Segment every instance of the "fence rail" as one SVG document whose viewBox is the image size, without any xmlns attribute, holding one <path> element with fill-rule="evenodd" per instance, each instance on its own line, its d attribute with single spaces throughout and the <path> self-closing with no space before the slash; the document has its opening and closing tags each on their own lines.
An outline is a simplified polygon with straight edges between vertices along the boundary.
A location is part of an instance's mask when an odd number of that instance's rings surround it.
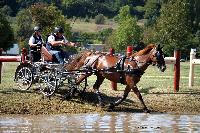
<svg viewBox="0 0 200 133">
<path fill-rule="evenodd" d="M 2 62 L 24 62 L 27 54 L 27 52 L 25 48 L 22 49 L 22 54 L 17 56 L 2 56 L 3 49 L 0 49 L 0 84 L 1 82 L 1 78 L 2 66 Z"/>
</svg>

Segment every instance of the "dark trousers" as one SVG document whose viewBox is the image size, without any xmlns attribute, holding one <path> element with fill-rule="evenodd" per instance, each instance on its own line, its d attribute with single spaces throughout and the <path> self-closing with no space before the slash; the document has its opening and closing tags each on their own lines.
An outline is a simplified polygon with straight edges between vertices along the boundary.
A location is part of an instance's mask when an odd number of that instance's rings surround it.
<svg viewBox="0 0 200 133">
<path fill-rule="evenodd" d="M 41 54 L 38 50 L 37 52 L 33 51 L 31 53 L 32 58 L 32 62 L 39 62 L 41 58 Z"/>
</svg>

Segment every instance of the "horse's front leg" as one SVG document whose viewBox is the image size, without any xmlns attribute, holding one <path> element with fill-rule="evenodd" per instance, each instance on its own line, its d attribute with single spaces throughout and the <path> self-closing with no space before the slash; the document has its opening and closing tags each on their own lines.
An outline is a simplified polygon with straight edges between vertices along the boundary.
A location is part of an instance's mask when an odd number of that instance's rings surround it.
<svg viewBox="0 0 200 133">
<path fill-rule="evenodd" d="M 91 75 L 91 73 L 87 73 L 83 75 L 81 75 L 78 77 L 77 78 L 75 82 L 76 85 L 78 85 L 85 79 Z M 72 87 L 70 93 L 65 95 L 64 97 L 66 98 L 70 98 L 74 96 L 77 90 L 77 87 Z"/>
<path fill-rule="evenodd" d="M 113 103 L 110 103 L 109 108 L 110 109 L 114 109 L 115 106 L 117 106 L 124 101 L 127 97 L 130 91 L 131 90 L 129 86 L 127 85 L 124 91 L 124 93 L 122 97 L 120 99 Z"/>
<path fill-rule="evenodd" d="M 143 100 L 142 96 L 137 87 L 138 86 L 134 86 L 133 89 L 134 92 L 137 96 L 143 106 L 143 110 L 145 113 L 149 113 L 150 112 L 147 108 Z"/>
</svg>

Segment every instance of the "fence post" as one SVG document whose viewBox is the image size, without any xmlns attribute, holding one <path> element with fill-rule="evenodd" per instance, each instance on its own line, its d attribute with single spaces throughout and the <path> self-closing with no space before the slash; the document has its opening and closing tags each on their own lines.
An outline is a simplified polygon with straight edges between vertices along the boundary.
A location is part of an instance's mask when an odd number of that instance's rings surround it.
<svg viewBox="0 0 200 133">
<path fill-rule="evenodd" d="M 175 50 L 174 52 L 174 56 L 176 59 L 176 63 L 174 65 L 174 92 L 178 92 L 179 90 L 180 75 L 180 54 L 181 56 L 180 50 Z"/>
<path fill-rule="evenodd" d="M 2 62 L 0 60 L 0 83 L 1 85 L 1 80 L 2 68 Z M 3 49 L 1 47 L 0 49 L 0 57 L 2 54 Z"/>
<path fill-rule="evenodd" d="M 189 77 L 189 87 L 192 87 L 194 83 L 194 65 L 192 61 L 194 58 L 195 60 L 196 50 L 197 49 L 191 49 L 190 54 L 190 64 Z"/>
<path fill-rule="evenodd" d="M 24 63 L 26 59 L 27 52 L 25 48 L 22 48 L 22 52 L 21 50 L 22 53 L 21 58 L 21 62 L 23 62 Z"/>
<path fill-rule="evenodd" d="M 117 90 L 117 83 L 112 81 L 111 80 L 111 84 L 112 90 Z M 109 51 L 109 55 L 113 56 L 113 55 L 115 52 L 116 51 L 112 48 L 110 48 Z"/>
</svg>

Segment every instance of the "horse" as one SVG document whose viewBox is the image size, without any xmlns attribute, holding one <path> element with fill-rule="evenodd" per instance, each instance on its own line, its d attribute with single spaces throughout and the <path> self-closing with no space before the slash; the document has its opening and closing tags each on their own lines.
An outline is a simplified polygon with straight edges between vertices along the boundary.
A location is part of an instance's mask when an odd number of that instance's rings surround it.
<svg viewBox="0 0 200 133">
<path fill-rule="evenodd" d="M 100 106 L 104 106 L 102 99 L 101 93 L 99 91 L 100 86 L 103 82 L 105 78 L 111 81 L 112 81 L 126 85 L 125 89 L 124 90 L 123 96 L 118 100 L 109 104 L 109 109 L 114 109 L 115 106 L 117 106 L 125 100 L 132 89 L 134 93 L 135 93 L 143 106 L 143 111 L 146 112 L 150 112 L 146 106 L 144 102 L 141 94 L 137 86 L 137 84 L 142 76 L 144 72 L 148 67 L 150 65 L 156 65 L 161 72 L 164 72 L 166 68 L 164 57 L 164 54 L 160 45 L 156 46 L 155 44 L 149 44 L 142 50 L 133 54 L 129 57 L 125 57 L 121 58 L 120 57 L 103 54 L 93 54 L 89 55 L 84 59 L 85 61 L 83 66 L 89 70 L 95 70 L 95 72 L 93 73 L 87 73 L 79 78 L 76 83 L 78 84 L 83 80 L 93 74 L 97 77 L 96 81 L 93 86 L 94 91 L 97 95 L 99 103 Z"/>
<path fill-rule="evenodd" d="M 95 53 L 89 50 L 84 50 L 86 51 L 83 51 L 79 53 L 69 57 L 68 62 L 70 63 L 65 63 L 63 68 L 67 71 L 75 71 L 80 69 L 84 64 L 87 57 Z"/>
</svg>

